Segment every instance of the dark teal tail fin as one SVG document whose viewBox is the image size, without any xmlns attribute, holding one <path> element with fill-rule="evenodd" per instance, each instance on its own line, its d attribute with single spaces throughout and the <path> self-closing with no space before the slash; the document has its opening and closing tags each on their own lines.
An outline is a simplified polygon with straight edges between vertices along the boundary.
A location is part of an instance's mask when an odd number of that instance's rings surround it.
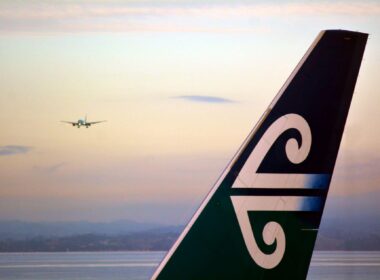
<svg viewBox="0 0 380 280">
<path fill-rule="evenodd" d="M 367 39 L 367 34 L 340 30 L 329 30 L 321 32 L 293 72 L 227 168 L 157 269 L 152 279 L 164 280 L 181 279 L 305 279 L 307 274 L 342 135 Z"/>
</svg>

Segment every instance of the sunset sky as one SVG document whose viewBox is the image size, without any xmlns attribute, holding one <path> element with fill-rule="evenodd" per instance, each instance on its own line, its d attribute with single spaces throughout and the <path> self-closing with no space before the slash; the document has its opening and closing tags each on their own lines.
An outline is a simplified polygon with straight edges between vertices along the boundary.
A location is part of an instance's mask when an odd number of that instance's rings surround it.
<svg viewBox="0 0 380 280">
<path fill-rule="evenodd" d="M 0 219 L 14 219 L 40 221 L 56 221 L 77 220 L 106 221 L 129 219 L 177 224 L 185 222 L 206 194 L 319 32 L 324 29 L 347 29 L 370 34 L 330 190 L 330 195 L 354 199 L 362 195 L 380 192 L 380 124 L 380 1 L 237 1 L 172 1 L 0 1 Z M 104 119 L 108 122 L 88 128 L 75 128 L 59 121 L 74 121 L 87 115 L 89 121 Z"/>
</svg>

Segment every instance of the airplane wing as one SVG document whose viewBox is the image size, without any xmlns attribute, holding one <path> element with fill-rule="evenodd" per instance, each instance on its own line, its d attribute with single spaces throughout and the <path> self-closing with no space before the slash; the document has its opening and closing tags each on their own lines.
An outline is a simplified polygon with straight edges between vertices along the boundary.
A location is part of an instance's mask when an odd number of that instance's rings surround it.
<svg viewBox="0 0 380 280">
<path fill-rule="evenodd" d="M 63 121 L 60 122 L 71 124 L 73 125 L 77 124 L 77 122 Z"/>
<path fill-rule="evenodd" d="M 88 122 L 86 122 L 86 125 L 91 125 L 99 123 L 106 122 L 106 120 L 101 120 L 103 121 Z"/>
</svg>

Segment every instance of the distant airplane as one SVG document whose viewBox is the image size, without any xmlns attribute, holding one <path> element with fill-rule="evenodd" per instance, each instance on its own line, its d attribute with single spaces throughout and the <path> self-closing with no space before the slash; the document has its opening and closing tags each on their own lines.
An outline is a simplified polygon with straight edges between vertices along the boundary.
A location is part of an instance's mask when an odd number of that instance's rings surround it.
<svg viewBox="0 0 380 280">
<path fill-rule="evenodd" d="M 327 30 L 321 32 L 283 86 L 219 178 L 181 234 L 155 271 L 151 280 L 194 279 L 259 279 L 264 280 L 283 279 L 302 280 L 306 279 L 341 140 L 364 51 L 368 34 L 341 30 Z"/>
<path fill-rule="evenodd" d="M 76 125 L 79 129 L 81 126 L 85 126 L 87 128 L 92 125 L 95 124 L 103 122 L 106 122 L 106 120 L 91 122 L 87 122 L 87 117 L 86 115 L 84 119 L 79 119 L 79 120 L 75 122 L 65 121 L 61 121 L 61 122 L 70 124 L 75 127 Z"/>
</svg>

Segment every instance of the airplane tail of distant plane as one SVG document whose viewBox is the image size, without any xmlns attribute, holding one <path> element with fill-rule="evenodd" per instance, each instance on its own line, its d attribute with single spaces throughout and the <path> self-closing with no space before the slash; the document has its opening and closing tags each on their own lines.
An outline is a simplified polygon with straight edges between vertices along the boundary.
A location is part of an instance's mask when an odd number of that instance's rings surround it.
<svg viewBox="0 0 380 280">
<path fill-rule="evenodd" d="M 327 30 L 320 33 L 238 151 L 189 223 L 157 269 L 152 278 L 160 280 L 178 279 L 305 279 L 307 274 L 339 147 L 368 35 L 363 33 L 340 30 Z"/>
</svg>

